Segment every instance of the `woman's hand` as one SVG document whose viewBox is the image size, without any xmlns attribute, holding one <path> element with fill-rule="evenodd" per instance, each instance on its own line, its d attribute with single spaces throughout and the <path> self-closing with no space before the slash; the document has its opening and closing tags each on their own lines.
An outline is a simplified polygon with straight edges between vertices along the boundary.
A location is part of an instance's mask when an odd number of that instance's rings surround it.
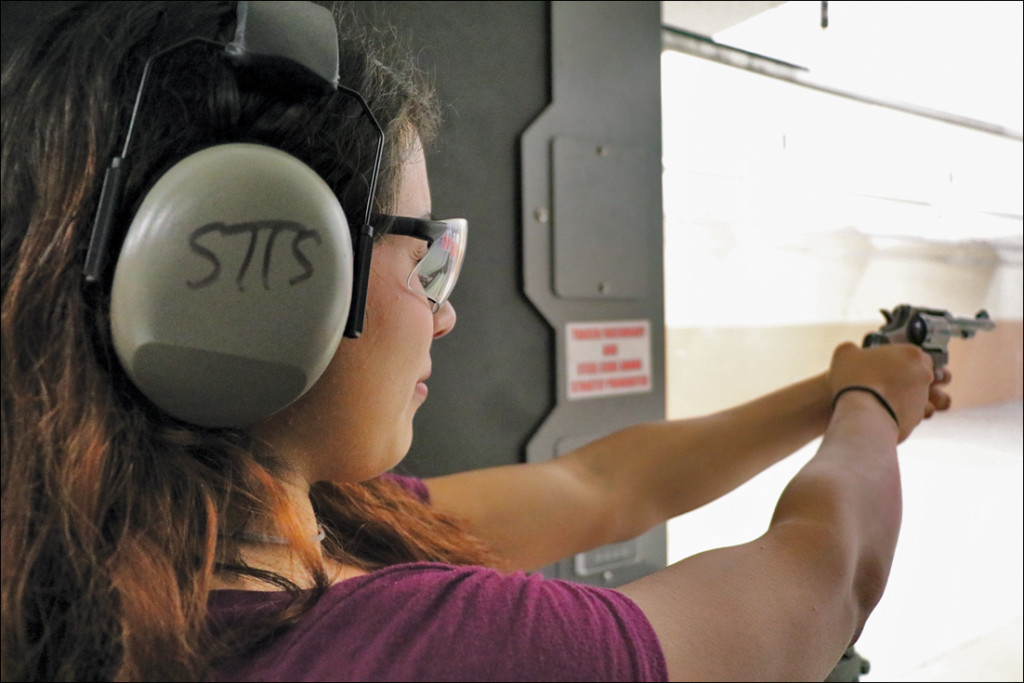
<svg viewBox="0 0 1024 683">
<path fill-rule="evenodd" d="M 877 391 L 895 412 L 899 426 L 899 442 L 903 441 L 923 419 L 931 417 L 935 412 L 948 409 L 950 405 L 950 398 L 943 388 L 952 378 L 947 368 L 934 369 L 930 356 L 913 344 L 892 344 L 864 349 L 848 342 L 836 347 L 827 377 L 831 395 L 835 396 L 843 389 L 850 386 L 865 386 Z M 841 400 L 846 400 L 846 396 L 856 394 L 878 401 L 866 392 L 846 392 Z"/>
</svg>

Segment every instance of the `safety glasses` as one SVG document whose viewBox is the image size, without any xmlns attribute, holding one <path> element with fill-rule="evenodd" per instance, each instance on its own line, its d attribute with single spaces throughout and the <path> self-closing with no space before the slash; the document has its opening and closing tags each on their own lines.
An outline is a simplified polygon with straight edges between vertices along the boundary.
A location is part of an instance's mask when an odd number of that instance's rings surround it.
<svg viewBox="0 0 1024 683">
<path fill-rule="evenodd" d="M 414 291 L 423 291 L 431 302 L 435 313 L 444 305 L 453 290 L 459 275 L 465 251 L 468 226 L 467 220 L 461 218 L 434 220 L 384 215 L 378 215 L 374 221 L 380 233 L 414 237 L 428 242 L 428 252 L 413 269 L 407 284 Z"/>
</svg>

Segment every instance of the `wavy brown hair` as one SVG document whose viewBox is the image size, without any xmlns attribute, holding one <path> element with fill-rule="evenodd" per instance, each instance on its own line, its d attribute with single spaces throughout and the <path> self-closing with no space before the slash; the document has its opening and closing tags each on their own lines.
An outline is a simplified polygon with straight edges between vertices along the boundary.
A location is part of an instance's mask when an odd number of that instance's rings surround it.
<svg viewBox="0 0 1024 683">
<path fill-rule="evenodd" d="M 231 524 L 242 516 L 289 516 L 278 461 L 242 430 L 200 428 L 177 421 L 156 409 L 135 390 L 113 356 L 108 320 L 109 288 L 83 288 L 83 263 L 104 169 L 122 142 L 143 64 L 156 51 L 193 36 L 230 40 L 234 21 L 233 3 L 86 2 L 65 11 L 40 27 L 4 69 L 2 107 L 2 564 L 2 671 L 4 680 L 172 680 L 201 678 L 215 659 L 255 645 L 298 618 L 329 584 L 312 548 L 300 545 L 316 589 L 300 592 L 284 578 L 244 566 L 230 542 Z M 329 183 L 349 215 L 363 215 L 375 137 L 355 102 L 341 93 L 311 103 L 246 91 L 219 57 L 203 47 L 179 51 L 154 71 L 135 137 L 124 202 L 134 206 L 159 171 L 200 148 L 220 142 L 246 140 L 276 146 L 305 161 Z M 360 484 L 317 484 L 311 494 L 316 512 L 329 533 L 324 550 L 337 560 L 369 569 L 405 561 L 432 560 L 459 563 L 491 563 L 486 547 L 392 481 L 380 479 Z M 343 83 L 361 93 L 386 132 L 386 151 L 375 210 L 386 211 L 394 198 L 398 165 L 413 133 L 429 142 L 437 127 L 437 108 L 421 74 L 393 49 L 393 35 L 352 30 L 352 17 L 342 22 L 341 69 Z M 212 633 L 205 620 L 212 578 L 223 565 L 294 591 L 296 601 L 267 623 L 248 625 L 244 633 Z"/>
</svg>

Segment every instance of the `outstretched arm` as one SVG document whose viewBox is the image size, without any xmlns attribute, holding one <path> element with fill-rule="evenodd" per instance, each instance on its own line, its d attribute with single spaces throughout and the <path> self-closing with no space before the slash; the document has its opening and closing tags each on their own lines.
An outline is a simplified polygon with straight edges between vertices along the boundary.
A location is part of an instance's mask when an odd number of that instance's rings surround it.
<svg viewBox="0 0 1024 683">
<path fill-rule="evenodd" d="M 713 680 L 822 680 L 859 632 L 882 594 L 892 562 L 901 518 L 901 499 L 896 447 L 932 408 L 948 406 L 948 399 L 933 390 L 931 361 L 918 350 L 905 345 L 885 355 L 872 355 L 850 345 L 837 349 L 829 379 L 833 393 L 848 385 L 869 386 L 879 391 L 896 410 L 899 426 L 872 394 L 858 390 L 841 395 L 818 452 L 784 489 L 767 533 L 752 542 L 699 554 L 621 588 L 642 608 L 659 635 L 672 677 Z"/>
<path fill-rule="evenodd" d="M 693 510 L 725 494 L 821 434 L 830 415 L 827 379 L 822 375 L 801 382 L 735 408 L 700 418 L 639 424 L 597 440 L 559 458 L 541 463 L 482 469 L 426 480 L 435 505 L 466 520 L 478 536 L 486 540 L 516 568 L 533 569 L 577 552 L 632 538 L 673 516 Z"/>
<path fill-rule="evenodd" d="M 637 534 L 653 524 L 712 501 L 825 431 L 819 450 L 784 489 L 766 534 L 748 544 L 712 550 L 690 557 L 621 588 L 644 611 L 659 636 L 673 678 L 707 680 L 822 680 L 859 632 L 881 596 L 891 565 L 902 512 L 896 447 L 922 420 L 950 403 L 941 386 L 950 380 L 947 372 L 936 378 L 929 357 L 917 347 L 902 344 L 868 349 L 845 343 L 837 349 L 829 372 L 730 410 L 701 418 L 629 428 L 547 463 L 482 470 L 428 481 L 437 506 L 463 516 L 477 533 L 518 567 L 536 567 L 573 553 Z M 898 423 L 870 391 L 843 392 L 832 411 L 832 397 L 851 384 L 874 389 L 893 407 Z"/>
<path fill-rule="evenodd" d="M 543 463 L 483 469 L 427 480 L 435 505 L 466 520 L 474 532 L 517 568 L 534 569 L 578 552 L 636 536 L 671 517 L 690 511 L 718 498 L 822 434 L 830 416 L 834 382 L 824 374 L 790 386 L 740 406 L 700 418 L 637 425 L 598 440 L 564 456 Z M 938 405 L 944 396 L 936 394 Z"/>
</svg>

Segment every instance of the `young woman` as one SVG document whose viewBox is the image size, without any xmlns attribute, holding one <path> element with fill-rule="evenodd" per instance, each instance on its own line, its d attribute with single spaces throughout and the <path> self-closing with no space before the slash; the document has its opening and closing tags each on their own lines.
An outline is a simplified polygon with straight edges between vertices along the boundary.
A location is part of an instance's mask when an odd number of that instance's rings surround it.
<svg viewBox="0 0 1024 683">
<path fill-rule="evenodd" d="M 949 405 L 926 355 L 913 346 L 838 347 L 828 372 L 731 410 L 699 419 L 637 425 L 548 463 L 487 469 L 421 481 L 388 474 L 410 447 L 413 414 L 427 398 L 431 344 L 456 324 L 450 301 L 465 241 L 465 223 L 433 220 L 423 149 L 436 131 L 436 108 L 418 73 L 384 41 L 339 21 L 339 89 L 302 85 L 308 74 L 293 67 L 306 33 L 280 54 L 262 52 L 259 14 L 293 11 L 231 3 L 91 3 L 56 16 L 12 61 L 3 76 L 2 537 L 3 678 L 13 680 L 173 679 L 438 680 L 823 679 L 857 636 L 884 589 L 900 524 L 900 494 L 896 447 L 922 419 Z M 271 410 L 223 417 L 219 392 L 224 364 L 172 363 L 167 383 L 186 375 L 206 389 L 166 399 L 126 357 L 118 280 L 126 254 L 147 237 L 125 226 L 160 199 L 158 215 L 198 202 L 206 181 L 166 200 L 157 188 L 197 151 L 234 143 L 284 151 L 321 178 L 348 218 L 355 246 L 352 307 L 366 315 L 341 339 L 350 317 L 328 332 L 328 353 L 308 383 Z M 613 591 L 525 574 L 570 554 L 628 538 L 715 499 L 823 433 L 821 449 L 783 492 L 766 534 L 750 543 L 703 553 Z M 237 233 L 212 222 L 191 233 L 189 289 L 201 289 L 225 269 L 215 245 Z M 321 277 L 321 237 L 278 221 L 273 229 L 293 229 L 294 286 Z M 115 195 L 108 267 L 95 228 L 105 192 Z M 206 314 L 175 319 L 172 328 L 215 328 L 237 311 L 214 307 Z M 160 252 L 143 262 L 141 279 L 124 287 L 133 296 L 171 257 Z M 375 233 L 368 270 L 359 259 L 365 212 Z M 241 268 L 229 290 L 260 291 Z M 263 289 L 272 291 L 277 264 L 264 256 Z M 243 266 L 255 269 L 257 224 Z M 282 317 L 307 300 L 300 294 L 280 308 Z"/>
</svg>

